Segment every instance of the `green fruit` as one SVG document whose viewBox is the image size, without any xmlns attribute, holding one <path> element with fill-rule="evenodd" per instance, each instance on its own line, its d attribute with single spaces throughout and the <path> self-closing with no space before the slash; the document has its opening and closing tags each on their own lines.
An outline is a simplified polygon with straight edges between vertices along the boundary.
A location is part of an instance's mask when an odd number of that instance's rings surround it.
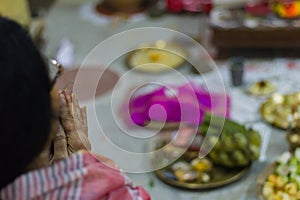
<svg viewBox="0 0 300 200">
<path fill-rule="evenodd" d="M 298 166 L 298 159 L 296 157 L 292 157 L 289 162 L 289 165 L 292 166 Z"/>
<path fill-rule="evenodd" d="M 215 144 L 212 150 L 208 155 L 213 162 L 220 165 L 227 167 L 239 167 L 248 165 L 254 160 L 258 160 L 260 152 L 261 138 L 260 134 L 256 131 L 252 129 L 247 130 L 244 126 L 237 123 L 229 119 L 225 119 L 221 117 L 209 115 L 205 115 L 203 122 L 200 128 L 204 136 L 209 136 L 208 140 L 212 145 Z M 217 136 L 222 130 L 220 138 Z"/>
<path fill-rule="evenodd" d="M 210 145 L 214 145 L 214 147 L 212 148 L 218 149 L 222 148 L 221 141 L 220 143 L 219 137 L 215 136 L 211 136 L 208 138 Z"/>
<path fill-rule="evenodd" d="M 235 150 L 237 151 L 234 151 L 232 155 L 233 159 L 237 162 L 237 164 L 241 166 L 246 165 L 249 163 L 249 159 L 245 156 L 243 152 L 239 150 Z"/>
<path fill-rule="evenodd" d="M 221 152 L 219 158 L 221 159 L 219 160 L 220 164 L 223 164 L 230 167 L 234 166 L 234 162 L 233 162 L 228 154 L 224 152 Z"/>
<path fill-rule="evenodd" d="M 245 134 L 237 132 L 238 133 L 233 134 L 233 139 L 235 143 L 237 149 L 247 149 L 248 147 L 248 141 L 249 143 L 247 136 Z"/>
<path fill-rule="evenodd" d="M 249 131 L 249 139 L 250 143 L 256 146 L 260 146 L 261 144 L 261 137 L 259 133 L 251 128 Z"/>
<path fill-rule="evenodd" d="M 232 151 L 234 150 L 236 145 L 235 145 L 232 135 L 227 134 L 223 134 L 221 138 L 223 146 L 223 150 L 226 151 Z"/>
<path fill-rule="evenodd" d="M 258 160 L 260 153 L 260 148 L 256 146 L 251 144 L 249 147 L 250 151 L 250 154 L 251 160 Z"/>
<path fill-rule="evenodd" d="M 219 157 L 218 153 L 219 155 L 218 151 L 217 151 L 214 149 L 209 153 L 209 157 L 214 161 L 216 162 L 214 163 L 220 163 L 219 161 Z"/>
</svg>

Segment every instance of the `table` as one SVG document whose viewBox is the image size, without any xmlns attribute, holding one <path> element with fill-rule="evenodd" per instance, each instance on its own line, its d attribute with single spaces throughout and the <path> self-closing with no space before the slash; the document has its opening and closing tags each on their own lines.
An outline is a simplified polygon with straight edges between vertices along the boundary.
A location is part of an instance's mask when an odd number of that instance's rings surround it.
<svg viewBox="0 0 300 200">
<path fill-rule="evenodd" d="M 159 199 L 169 200 L 186 199 L 195 199 L 207 200 L 223 198 L 224 199 L 256 199 L 255 194 L 255 181 L 259 173 L 268 163 L 273 161 L 277 156 L 288 149 L 288 145 L 285 141 L 285 132 L 281 130 L 275 129 L 261 122 L 256 121 L 260 119 L 257 110 L 259 103 L 263 100 L 250 97 L 245 93 L 243 87 L 232 88 L 228 80 L 228 76 L 226 68 L 226 63 L 217 62 L 219 68 L 222 68 L 221 73 L 225 83 L 225 88 L 232 97 L 232 117 L 241 122 L 255 123 L 256 126 L 263 127 L 263 134 L 271 134 L 263 161 L 254 163 L 248 175 L 237 182 L 215 190 L 201 191 L 194 191 L 182 190 L 166 185 L 156 178 L 151 172 L 136 173 L 128 173 L 128 176 L 133 180 L 134 184 L 140 184 L 148 191 L 154 200 Z M 79 14 L 84 3 L 92 3 L 96 1 L 90 0 L 85 1 L 79 0 L 60 0 L 54 6 L 46 18 L 46 29 L 45 36 L 47 45 L 43 52 L 49 56 L 54 56 L 57 49 L 62 38 L 67 38 L 75 45 L 75 57 L 74 66 L 80 65 L 91 50 L 98 44 L 113 34 L 133 28 L 148 26 L 165 27 L 174 29 L 192 35 L 199 32 L 200 18 L 193 16 L 181 16 L 167 15 L 157 20 L 146 18 L 136 22 L 129 22 L 116 27 L 109 24 L 96 24 L 82 18 Z M 95 102 L 90 101 L 80 102 L 88 106 L 89 134 L 92 145 L 93 151 L 111 157 L 117 164 L 123 168 L 137 167 L 141 168 L 146 167 L 150 164 L 142 159 L 130 160 L 126 157 L 118 153 L 118 149 L 111 145 L 111 141 L 127 151 L 143 152 L 148 144 L 139 139 L 125 140 L 122 132 L 115 123 L 115 120 L 120 120 L 120 115 L 112 116 L 111 111 L 121 104 L 122 99 L 116 98 L 111 108 L 111 94 L 127 95 L 128 88 L 142 81 L 163 80 L 174 80 L 174 73 L 168 73 L 152 75 L 134 72 L 129 75 L 126 79 L 121 79 L 120 84 L 115 87 L 113 92 L 105 93 L 107 94 L 96 98 Z M 107 54 L 94 57 L 89 61 L 93 64 L 97 64 L 102 65 L 107 57 L 111 56 L 113 50 L 131 45 L 133 40 L 142 36 L 131 39 L 125 40 L 121 43 L 117 43 L 112 46 L 107 46 Z M 113 70 L 123 78 L 128 69 L 124 65 L 123 57 L 117 59 L 110 65 L 110 69 Z M 275 71 L 274 60 L 269 62 L 261 61 L 257 61 L 249 62 L 249 71 L 253 65 L 258 63 L 265 67 L 259 68 L 271 71 L 275 78 L 280 72 Z M 190 76 L 192 72 L 187 65 L 177 70 L 182 74 Z M 144 130 L 137 132 L 132 131 L 132 134 L 138 134 L 138 136 L 147 136 L 150 131 Z M 246 84 L 261 77 L 246 77 Z M 213 80 L 215 73 L 208 73 L 204 75 L 209 79 Z M 281 60 L 275 60 L 276 64 L 280 65 Z M 268 73 L 253 73 L 264 75 L 271 75 Z M 102 130 L 97 126 L 100 121 Z M 151 182 L 155 183 L 153 187 L 149 183 Z M 191 75 L 195 77 L 200 75 Z"/>
<path fill-rule="evenodd" d="M 213 43 L 217 49 L 219 58 L 227 58 L 231 56 L 247 55 L 249 57 L 256 57 L 277 56 L 284 55 L 288 57 L 293 57 L 298 56 L 299 49 L 299 38 L 300 28 L 271 28 L 273 27 L 265 28 L 249 28 L 241 27 L 229 29 L 220 28 L 215 26 L 211 26 L 213 36 L 212 37 Z"/>
<path fill-rule="evenodd" d="M 210 27 L 212 31 L 212 42 L 217 49 L 219 58 L 227 58 L 231 56 L 244 55 L 242 56 L 260 57 L 273 56 L 273 57 L 285 55 L 291 57 L 297 57 L 300 46 L 299 45 L 299 36 L 300 29 L 297 25 L 298 21 L 297 19 L 293 20 L 277 18 L 275 14 L 271 14 L 261 17 L 256 16 L 248 17 L 251 15 L 240 9 L 226 9 L 228 10 L 214 9 L 210 17 Z M 221 15 L 226 15 L 230 16 L 228 21 L 222 19 Z"/>
</svg>

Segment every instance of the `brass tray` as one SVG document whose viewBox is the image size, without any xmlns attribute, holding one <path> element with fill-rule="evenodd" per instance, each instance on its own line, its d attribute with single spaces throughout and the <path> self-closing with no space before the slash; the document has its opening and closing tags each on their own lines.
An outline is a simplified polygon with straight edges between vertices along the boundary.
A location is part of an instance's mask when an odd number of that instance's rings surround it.
<svg viewBox="0 0 300 200">
<path fill-rule="evenodd" d="M 244 176 L 250 169 L 251 165 L 241 168 L 232 169 L 220 167 L 221 166 L 214 166 L 212 170 L 213 177 L 211 181 L 206 183 L 192 183 L 182 182 L 166 177 L 165 173 L 171 171 L 167 168 L 169 167 L 159 170 L 155 171 L 155 175 L 161 180 L 167 184 L 177 187 L 185 189 L 197 190 L 206 189 L 211 189 L 223 186 L 229 184 L 238 180 Z"/>
<path fill-rule="evenodd" d="M 270 97 L 261 105 L 260 109 L 260 113 L 263 120 L 267 122 L 276 127 L 283 129 L 287 129 L 290 125 L 295 126 L 299 117 L 298 108 L 300 105 L 300 93 L 297 93 L 284 95 L 276 93 L 277 94 L 274 94 Z"/>
<path fill-rule="evenodd" d="M 276 163 L 274 161 L 274 163 L 267 165 L 264 169 L 259 175 L 256 182 L 256 192 L 258 200 L 265 200 L 264 196 L 263 198 L 262 189 L 264 184 L 267 179 L 268 176 L 272 173 L 273 173 L 276 167 Z"/>
<path fill-rule="evenodd" d="M 137 49 L 129 53 L 126 58 L 126 62 L 127 66 L 141 72 L 152 73 L 158 73 L 168 71 L 179 67 L 183 65 L 186 61 L 187 57 L 187 50 L 180 45 L 174 43 L 170 43 L 163 41 L 158 41 L 153 44 L 144 45 Z"/>
</svg>

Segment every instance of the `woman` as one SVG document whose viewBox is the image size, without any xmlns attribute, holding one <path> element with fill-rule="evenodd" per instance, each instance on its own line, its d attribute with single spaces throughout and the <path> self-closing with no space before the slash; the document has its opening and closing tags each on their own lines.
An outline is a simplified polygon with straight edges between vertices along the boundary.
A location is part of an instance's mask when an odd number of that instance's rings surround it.
<svg viewBox="0 0 300 200">
<path fill-rule="evenodd" d="M 112 161 L 102 156 L 90 153 L 90 144 L 88 138 L 88 133 L 86 113 L 86 109 L 80 107 L 74 94 L 70 95 L 67 91 L 59 92 L 53 87 L 56 77 L 51 81 L 47 66 L 25 30 L 16 23 L 4 18 L 0 18 L 0 91 L 1 95 L 0 102 L 0 122 L 1 132 L 0 149 L 2 153 L 0 169 L 0 200 L 13 199 L 103 199 L 107 200 L 120 199 L 150 199 L 149 195 L 140 187 L 133 187 L 124 174 L 115 168 Z"/>
</svg>

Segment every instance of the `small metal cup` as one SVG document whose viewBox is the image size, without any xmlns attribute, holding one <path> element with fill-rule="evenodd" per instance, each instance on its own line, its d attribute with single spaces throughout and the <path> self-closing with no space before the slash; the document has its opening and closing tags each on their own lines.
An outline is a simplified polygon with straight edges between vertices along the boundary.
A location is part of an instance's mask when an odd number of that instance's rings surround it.
<svg viewBox="0 0 300 200">
<path fill-rule="evenodd" d="M 240 57 L 234 57 L 229 60 L 229 66 L 231 77 L 231 81 L 233 86 L 239 86 L 243 84 L 243 80 L 244 66 L 244 59 Z"/>
</svg>

